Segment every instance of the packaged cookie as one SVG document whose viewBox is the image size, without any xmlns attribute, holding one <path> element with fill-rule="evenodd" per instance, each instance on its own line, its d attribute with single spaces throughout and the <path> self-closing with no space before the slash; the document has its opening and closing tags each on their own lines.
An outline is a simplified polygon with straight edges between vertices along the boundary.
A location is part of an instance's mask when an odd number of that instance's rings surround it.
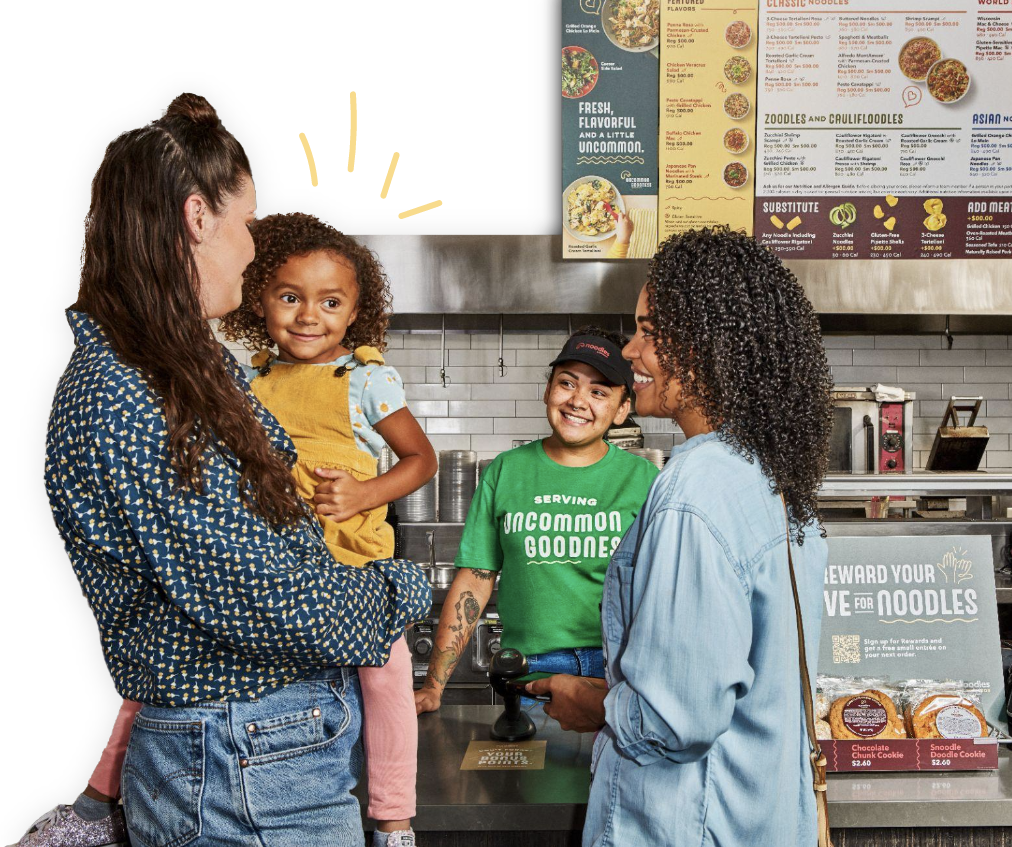
<svg viewBox="0 0 1012 847">
<path fill-rule="evenodd" d="M 853 681 L 850 691 L 844 691 L 831 702 L 828 720 L 834 738 L 840 740 L 892 739 L 905 738 L 907 734 L 892 695 L 898 695 L 898 691 L 883 680 L 858 679 Z"/>
<path fill-rule="evenodd" d="M 900 690 L 900 696 L 897 702 L 901 709 L 901 713 L 903 717 L 905 729 L 909 738 L 915 737 L 910 724 L 910 704 L 912 699 L 923 696 L 938 690 L 940 685 L 948 685 L 949 682 L 943 683 L 938 680 L 928 679 L 907 679 L 898 683 Z"/>
<path fill-rule="evenodd" d="M 988 725 L 979 707 L 979 701 L 960 682 L 935 683 L 931 688 L 910 688 L 908 694 L 908 700 L 904 710 L 906 722 L 911 736 L 917 738 L 938 738 L 963 739 L 988 736 Z"/>
<path fill-rule="evenodd" d="M 844 679 L 823 674 L 819 674 L 816 679 L 816 691 L 814 699 L 814 715 L 817 720 L 825 720 L 828 716 L 831 702 L 837 696 Z"/>
<path fill-rule="evenodd" d="M 823 719 L 818 719 L 814 721 L 816 736 L 818 740 L 828 740 L 833 738 L 832 730 L 828 722 Z"/>
</svg>

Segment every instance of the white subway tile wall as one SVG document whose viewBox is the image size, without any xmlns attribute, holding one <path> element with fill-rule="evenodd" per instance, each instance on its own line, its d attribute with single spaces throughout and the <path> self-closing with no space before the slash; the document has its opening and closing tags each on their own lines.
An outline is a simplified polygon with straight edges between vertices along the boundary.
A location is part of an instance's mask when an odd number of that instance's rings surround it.
<svg viewBox="0 0 1012 847">
<path fill-rule="evenodd" d="M 389 335 L 387 359 L 402 375 L 410 407 L 437 450 L 472 449 L 485 459 L 511 448 L 515 442 L 542 438 L 548 431 L 542 400 L 548 366 L 567 338 L 564 333 L 506 333 L 503 346 L 504 376 L 498 370 L 499 335 L 486 333 L 447 333 L 446 386 L 440 382 L 440 336 L 436 332 L 396 332 Z M 988 426 L 991 436 L 982 467 L 1006 471 L 1012 467 L 1012 335 L 957 335 L 950 350 L 943 335 L 826 335 L 824 341 L 836 383 L 842 385 L 893 384 L 915 393 L 913 442 L 915 468 L 923 467 L 950 395 L 982 395 L 985 399 L 978 422 Z M 671 421 L 639 418 L 646 446 L 669 450 L 685 438 Z M 248 363 L 250 354 L 236 345 L 228 344 L 239 360 Z"/>
</svg>

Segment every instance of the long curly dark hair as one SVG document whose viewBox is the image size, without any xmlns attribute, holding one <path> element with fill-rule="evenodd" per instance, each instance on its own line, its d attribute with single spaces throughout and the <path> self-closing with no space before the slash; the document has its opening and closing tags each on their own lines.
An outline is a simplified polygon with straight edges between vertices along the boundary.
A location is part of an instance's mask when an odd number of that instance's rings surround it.
<svg viewBox="0 0 1012 847">
<path fill-rule="evenodd" d="M 238 495 L 253 510 L 276 525 L 293 523 L 305 513 L 284 458 L 273 449 L 248 399 L 229 372 L 223 353 L 203 315 L 199 298 L 199 277 L 184 216 L 185 200 L 198 193 L 217 215 L 253 176 L 242 146 L 222 125 L 213 107 L 199 95 L 182 94 L 171 103 L 164 116 L 145 127 L 124 133 L 110 144 L 92 183 L 91 203 L 86 223 L 80 291 L 74 308 L 90 314 L 101 326 L 122 361 L 139 369 L 163 401 L 169 438 L 168 451 L 181 487 L 203 492 L 202 461 L 215 435 L 237 456 L 242 466 Z"/>
<path fill-rule="evenodd" d="M 803 543 L 805 526 L 819 520 L 816 493 L 828 468 L 828 447 L 832 419 L 831 376 L 822 343 L 818 319 L 798 280 L 769 249 L 759 245 L 754 239 L 722 227 L 685 232 L 664 242 L 650 263 L 647 286 L 649 318 L 653 323 L 657 356 L 664 374 L 681 382 L 682 401 L 698 409 L 722 440 L 750 461 L 758 460 L 772 491 L 784 494 L 797 543 Z"/>
<path fill-rule="evenodd" d="M 221 319 L 220 328 L 228 340 L 240 341 L 250 350 L 273 347 L 276 342 L 268 336 L 265 319 L 257 315 L 253 308 L 272 275 L 292 256 L 301 256 L 321 250 L 342 258 L 354 268 L 358 289 L 358 313 L 341 344 L 351 350 L 361 345 L 368 345 L 384 351 L 386 343 L 385 338 L 391 314 L 392 299 L 386 275 L 375 254 L 357 241 L 311 215 L 299 213 L 271 215 L 256 221 L 251 227 L 257 256 L 244 272 L 243 297 L 241 306 Z"/>
</svg>

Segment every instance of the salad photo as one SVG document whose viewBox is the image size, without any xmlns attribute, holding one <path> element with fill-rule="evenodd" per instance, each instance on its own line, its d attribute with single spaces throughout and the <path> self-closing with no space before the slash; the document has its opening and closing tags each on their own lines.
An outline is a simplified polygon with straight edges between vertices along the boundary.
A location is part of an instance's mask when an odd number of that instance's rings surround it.
<svg viewBox="0 0 1012 847">
<path fill-rule="evenodd" d="M 576 46 L 562 48 L 562 96 L 573 99 L 580 98 L 592 91 L 598 81 L 599 69 L 598 62 L 592 54 L 584 48 Z"/>
</svg>

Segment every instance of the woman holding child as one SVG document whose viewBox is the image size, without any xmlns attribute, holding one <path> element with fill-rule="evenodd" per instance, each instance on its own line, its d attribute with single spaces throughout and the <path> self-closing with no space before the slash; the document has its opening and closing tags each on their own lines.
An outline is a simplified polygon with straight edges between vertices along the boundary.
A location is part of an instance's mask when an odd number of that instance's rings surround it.
<svg viewBox="0 0 1012 847">
<path fill-rule="evenodd" d="M 376 260 L 322 225 L 311 231 L 303 267 L 287 267 L 284 293 L 274 283 L 255 294 L 277 299 L 249 304 L 274 319 L 285 369 L 326 367 L 329 386 L 338 391 L 334 364 L 365 406 L 361 377 L 372 370 L 387 380 L 384 398 L 354 421 L 336 457 L 321 443 L 313 454 L 321 473 L 311 481 L 289 436 L 250 390 L 243 372 L 212 336 L 207 321 L 234 311 L 242 300 L 243 271 L 254 257 L 255 190 L 246 154 L 203 97 L 180 95 L 161 119 L 112 141 L 93 182 L 79 298 L 68 316 L 78 344 L 54 399 L 47 449 L 46 484 L 58 528 L 98 622 L 107 665 L 122 696 L 145 704 L 134 719 L 118 723 L 105 768 L 75 806 L 60 806 L 26 834 L 23 845 L 118 844 L 127 840 L 113 802 L 121 762 L 126 823 L 133 845 L 361 845 L 359 802 L 349 793 L 357 778 L 362 703 L 356 665 L 385 665 L 408 623 L 427 614 L 431 593 L 419 569 L 391 559 L 392 546 L 372 512 L 432 477 L 435 460 L 413 417 L 396 401 L 398 381 L 381 363 L 380 347 L 389 300 Z M 324 476 L 331 494 L 319 494 L 320 511 L 346 521 L 348 491 L 370 507 L 368 548 L 339 561 L 341 532 L 326 535 L 306 504 Z M 353 434 L 366 428 L 388 438 L 402 459 L 400 472 L 381 482 Z M 311 415 L 306 399 L 296 393 L 280 404 L 304 424 Z M 403 704 L 413 719 L 408 665 L 402 660 Z M 383 833 L 381 843 L 413 843 L 410 831 Z M 413 795 L 398 798 L 398 818 L 410 817 Z M 360 311 L 365 319 L 360 334 L 349 330 Z"/>
</svg>

